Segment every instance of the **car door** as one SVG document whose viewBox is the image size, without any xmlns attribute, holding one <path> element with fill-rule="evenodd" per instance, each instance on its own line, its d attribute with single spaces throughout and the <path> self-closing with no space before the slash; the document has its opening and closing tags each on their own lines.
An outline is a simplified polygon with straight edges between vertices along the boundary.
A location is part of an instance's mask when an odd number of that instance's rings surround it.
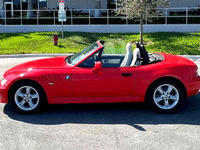
<svg viewBox="0 0 200 150">
<path fill-rule="evenodd" d="M 96 73 L 92 72 L 92 68 L 87 68 L 75 67 L 72 72 L 72 95 L 75 97 L 110 97 L 127 96 L 131 96 L 133 92 L 135 80 L 136 80 L 136 68 L 134 67 L 127 67 L 107 68 L 102 68 L 100 72 Z"/>
</svg>

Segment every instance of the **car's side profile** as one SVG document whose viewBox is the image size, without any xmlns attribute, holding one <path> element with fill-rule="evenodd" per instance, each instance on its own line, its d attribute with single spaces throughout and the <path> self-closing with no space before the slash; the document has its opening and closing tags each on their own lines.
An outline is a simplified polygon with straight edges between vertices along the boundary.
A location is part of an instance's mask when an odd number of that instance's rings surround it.
<svg viewBox="0 0 200 150">
<path fill-rule="evenodd" d="M 104 54 L 103 51 L 104 50 L 103 41 L 97 41 L 79 53 L 69 56 L 50 58 L 32 61 L 16 66 L 5 72 L 3 76 L 5 78 L 1 82 L 0 90 L 1 102 L 5 103 L 9 103 L 17 110 L 24 113 L 31 113 L 43 108 L 47 104 L 58 104 L 81 103 L 114 103 L 141 102 L 148 101 L 152 108 L 159 111 L 168 112 L 177 110 L 184 98 L 194 95 L 200 90 L 200 78 L 197 73 L 197 67 L 195 63 L 183 57 L 162 53 L 147 53 L 144 46 L 138 43 L 137 42 L 137 47 L 132 53 L 132 48 L 131 43 L 128 43 L 126 48 L 128 52 L 124 55 L 120 54 Z"/>
</svg>

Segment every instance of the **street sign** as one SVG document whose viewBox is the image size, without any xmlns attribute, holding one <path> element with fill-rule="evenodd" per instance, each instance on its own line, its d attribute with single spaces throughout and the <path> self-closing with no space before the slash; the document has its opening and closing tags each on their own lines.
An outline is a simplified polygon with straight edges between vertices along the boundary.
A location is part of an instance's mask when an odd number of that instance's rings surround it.
<svg viewBox="0 0 200 150">
<path fill-rule="evenodd" d="M 66 11 L 60 11 L 59 9 L 58 14 L 58 20 L 59 22 L 63 22 L 66 21 Z"/>
<path fill-rule="evenodd" d="M 66 11 L 64 9 L 64 5 L 65 1 L 64 0 L 60 0 L 59 2 L 59 6 L 58 17 L 58 21 L 61 22 L 66 21 Z"/>
<path fill-rule="evenodd" d="M 61 22 L 66 21 L 66 11 L 64 9 L 64 5 L 65 1 L 64 0 L 60 0 L 59 2 L 59 6 L 58 17 L 58 21 Z"/>
<path fill-rule="evenodd" d="M 64 5 L 65 1 L 61 0 L 59 2 L 59 11 L 63 11 L 62 10 L 64 11 Z"/>
<path fill-rule="evenodd" d="M 62 40 L 63 38 L 63 34 L 64 30 L 63 26 L 63 22 L 66 21 L 66 11 L 64 9 L 64 5 L 65 1 L 63 0 L 59 0 L 59 6 L 58 17 L 58 21 L 61 22 L 62 22 Z"/>
</svg>

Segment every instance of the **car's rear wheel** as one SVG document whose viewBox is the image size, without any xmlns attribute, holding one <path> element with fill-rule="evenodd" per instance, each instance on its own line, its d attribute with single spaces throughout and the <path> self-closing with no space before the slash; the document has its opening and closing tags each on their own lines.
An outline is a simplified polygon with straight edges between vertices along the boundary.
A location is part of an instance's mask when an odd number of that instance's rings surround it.
<svg viewBox="0 0 200 150">
<path fill-rule="evenodd" d="M 177 111 L 181 104 L 184 98 L 184 95 L 182 87 L 176 82 L 171 80 L 162 80 L 153 84 L 150 88 L 148 92 L 147 99 L 152 108 L 157 111 L 162 112 L 172 112 Z"/>
<path fill-rule="evenodd" d="M 18 83 L 11 89 L 10 100 L 11 105 L 18 111 L 23 113 L 28 114 L 38 111 L 42 106 L 44 103 L 46 99 L 45 100 L 45 95 L 42 88 L 35 83 L 33 82 L 29 82 L 25 81 L 27 82 L 22 82 Z"/>
</svg>

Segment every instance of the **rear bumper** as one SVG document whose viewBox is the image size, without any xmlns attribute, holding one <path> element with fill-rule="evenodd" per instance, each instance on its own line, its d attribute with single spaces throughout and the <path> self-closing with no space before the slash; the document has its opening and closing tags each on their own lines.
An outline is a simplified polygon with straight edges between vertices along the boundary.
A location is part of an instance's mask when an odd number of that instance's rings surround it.
<svg viewBox="0 0 200 150">
<path fill-rule="evenodd" d="M 8 88 L 5 86 L 1 86 L 1 79 L 0 81 L 0 103 L 8 103 L 8 97 L 7 92 L 8 94 Z"/>
</svg>

